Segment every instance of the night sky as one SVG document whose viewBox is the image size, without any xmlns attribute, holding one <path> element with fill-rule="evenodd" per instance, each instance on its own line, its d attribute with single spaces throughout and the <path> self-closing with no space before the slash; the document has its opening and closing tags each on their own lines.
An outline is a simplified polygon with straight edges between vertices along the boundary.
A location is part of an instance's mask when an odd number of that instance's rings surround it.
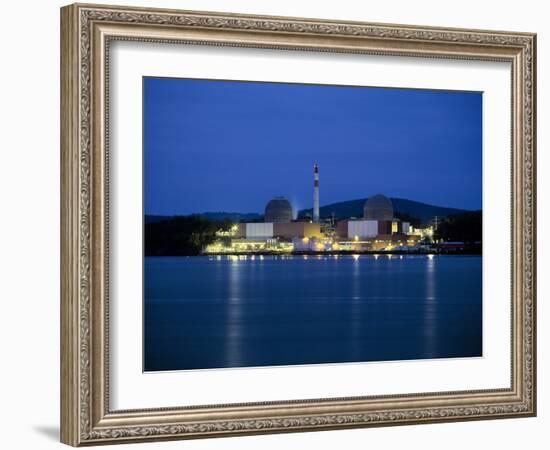
<svg viewBox="0 0 550 450">
<path fill-rule="evenodd" d="M 268 200 L 275 196 L 287 196 L 296 210 L 312 207 L 313 163 L 320 164 L 320 205 L 366 197 L 378 193 L 442 206 L 469 209 L 482 209 L 482 93 L 466 92 L 207 80 L 144 78 L 144 208 L 146 214 L 171 215 L 214 211 L 262 213 Z"/>
</svg>

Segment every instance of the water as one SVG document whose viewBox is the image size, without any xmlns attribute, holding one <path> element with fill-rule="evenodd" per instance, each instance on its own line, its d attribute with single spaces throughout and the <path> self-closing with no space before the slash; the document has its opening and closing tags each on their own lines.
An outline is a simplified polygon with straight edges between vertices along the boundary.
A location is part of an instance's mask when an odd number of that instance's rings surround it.
<svg viewBox="0 0 550 450">
<path fill-rule="evenodd" d="M 482 356 L 482 259 L 478 256 L 381 256 L 363 255 L 359 256 L 259 257 L 145 257 L 144 367 L 147 371 L 375 361 Z"/>
</svg>

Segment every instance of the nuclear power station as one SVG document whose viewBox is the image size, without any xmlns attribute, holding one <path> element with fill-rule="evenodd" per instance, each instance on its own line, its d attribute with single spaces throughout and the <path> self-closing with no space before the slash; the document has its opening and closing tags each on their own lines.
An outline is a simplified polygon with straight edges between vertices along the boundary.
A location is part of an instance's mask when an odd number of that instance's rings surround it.
<svg viewBox="0 0 550 450">
<path fill-rule="evenodd" d="M 348 218 L 336 220 L 332 217 L 320 217 L 319 164 L 313 164 L 313 206 L 311 216 L 307 217 L 295 218 L 295 212 L 290 201 L 283 196 L 273 197 L 266 205 L 262 222 L 235 223 L 230 232 L 220 231 L 219 240 L 205 248 L 204 252 L 211 254 L 234 253 L 282 253 L 335 252 L 347 251 L 358 252 L 404 250 L 413 249 L 427 230 L 415 230 L 410 223 L 395 218 L 392 201 L 381 193 L 369 197 L 364 205 L 362 218 Z"/>
</svg>

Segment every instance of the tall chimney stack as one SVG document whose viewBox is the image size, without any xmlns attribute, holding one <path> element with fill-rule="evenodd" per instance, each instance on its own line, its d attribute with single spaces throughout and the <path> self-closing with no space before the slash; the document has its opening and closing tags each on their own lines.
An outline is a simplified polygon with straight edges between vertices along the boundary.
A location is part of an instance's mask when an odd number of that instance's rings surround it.
<svg viewBox="0 0 550 450">
<path fill-rule="evenodd" d="M 313 222 L 315 223 L 319 223 L 319 218 L 320 220 L 319 213 L 319 169 L 317 164 L 314 164 L 314 187 L 313 210 Z"/>
</svg>

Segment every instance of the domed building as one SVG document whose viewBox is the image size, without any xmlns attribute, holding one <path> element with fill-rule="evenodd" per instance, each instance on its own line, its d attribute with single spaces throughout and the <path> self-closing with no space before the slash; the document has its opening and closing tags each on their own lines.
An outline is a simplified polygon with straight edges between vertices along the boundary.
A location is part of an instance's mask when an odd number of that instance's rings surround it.
<svg viewBox="0 0 550 450">
<path fill-rule="evenodd" d="M 382 194 L 378 194 L 373 196 L 369 197 L 365 203 L 363 212 L 365 220 L 390 221 L 393 219 L 393 206 L 391 200 Z"/>
<path fill-rule="evenodd" d="M 276 197 L 269 201 L 265 207 L 264 222 L 271 223 L 290 223 L 293 219 L 293 211 L 292 206 L 288 200 L 284 197 Z"/>
</svg>

